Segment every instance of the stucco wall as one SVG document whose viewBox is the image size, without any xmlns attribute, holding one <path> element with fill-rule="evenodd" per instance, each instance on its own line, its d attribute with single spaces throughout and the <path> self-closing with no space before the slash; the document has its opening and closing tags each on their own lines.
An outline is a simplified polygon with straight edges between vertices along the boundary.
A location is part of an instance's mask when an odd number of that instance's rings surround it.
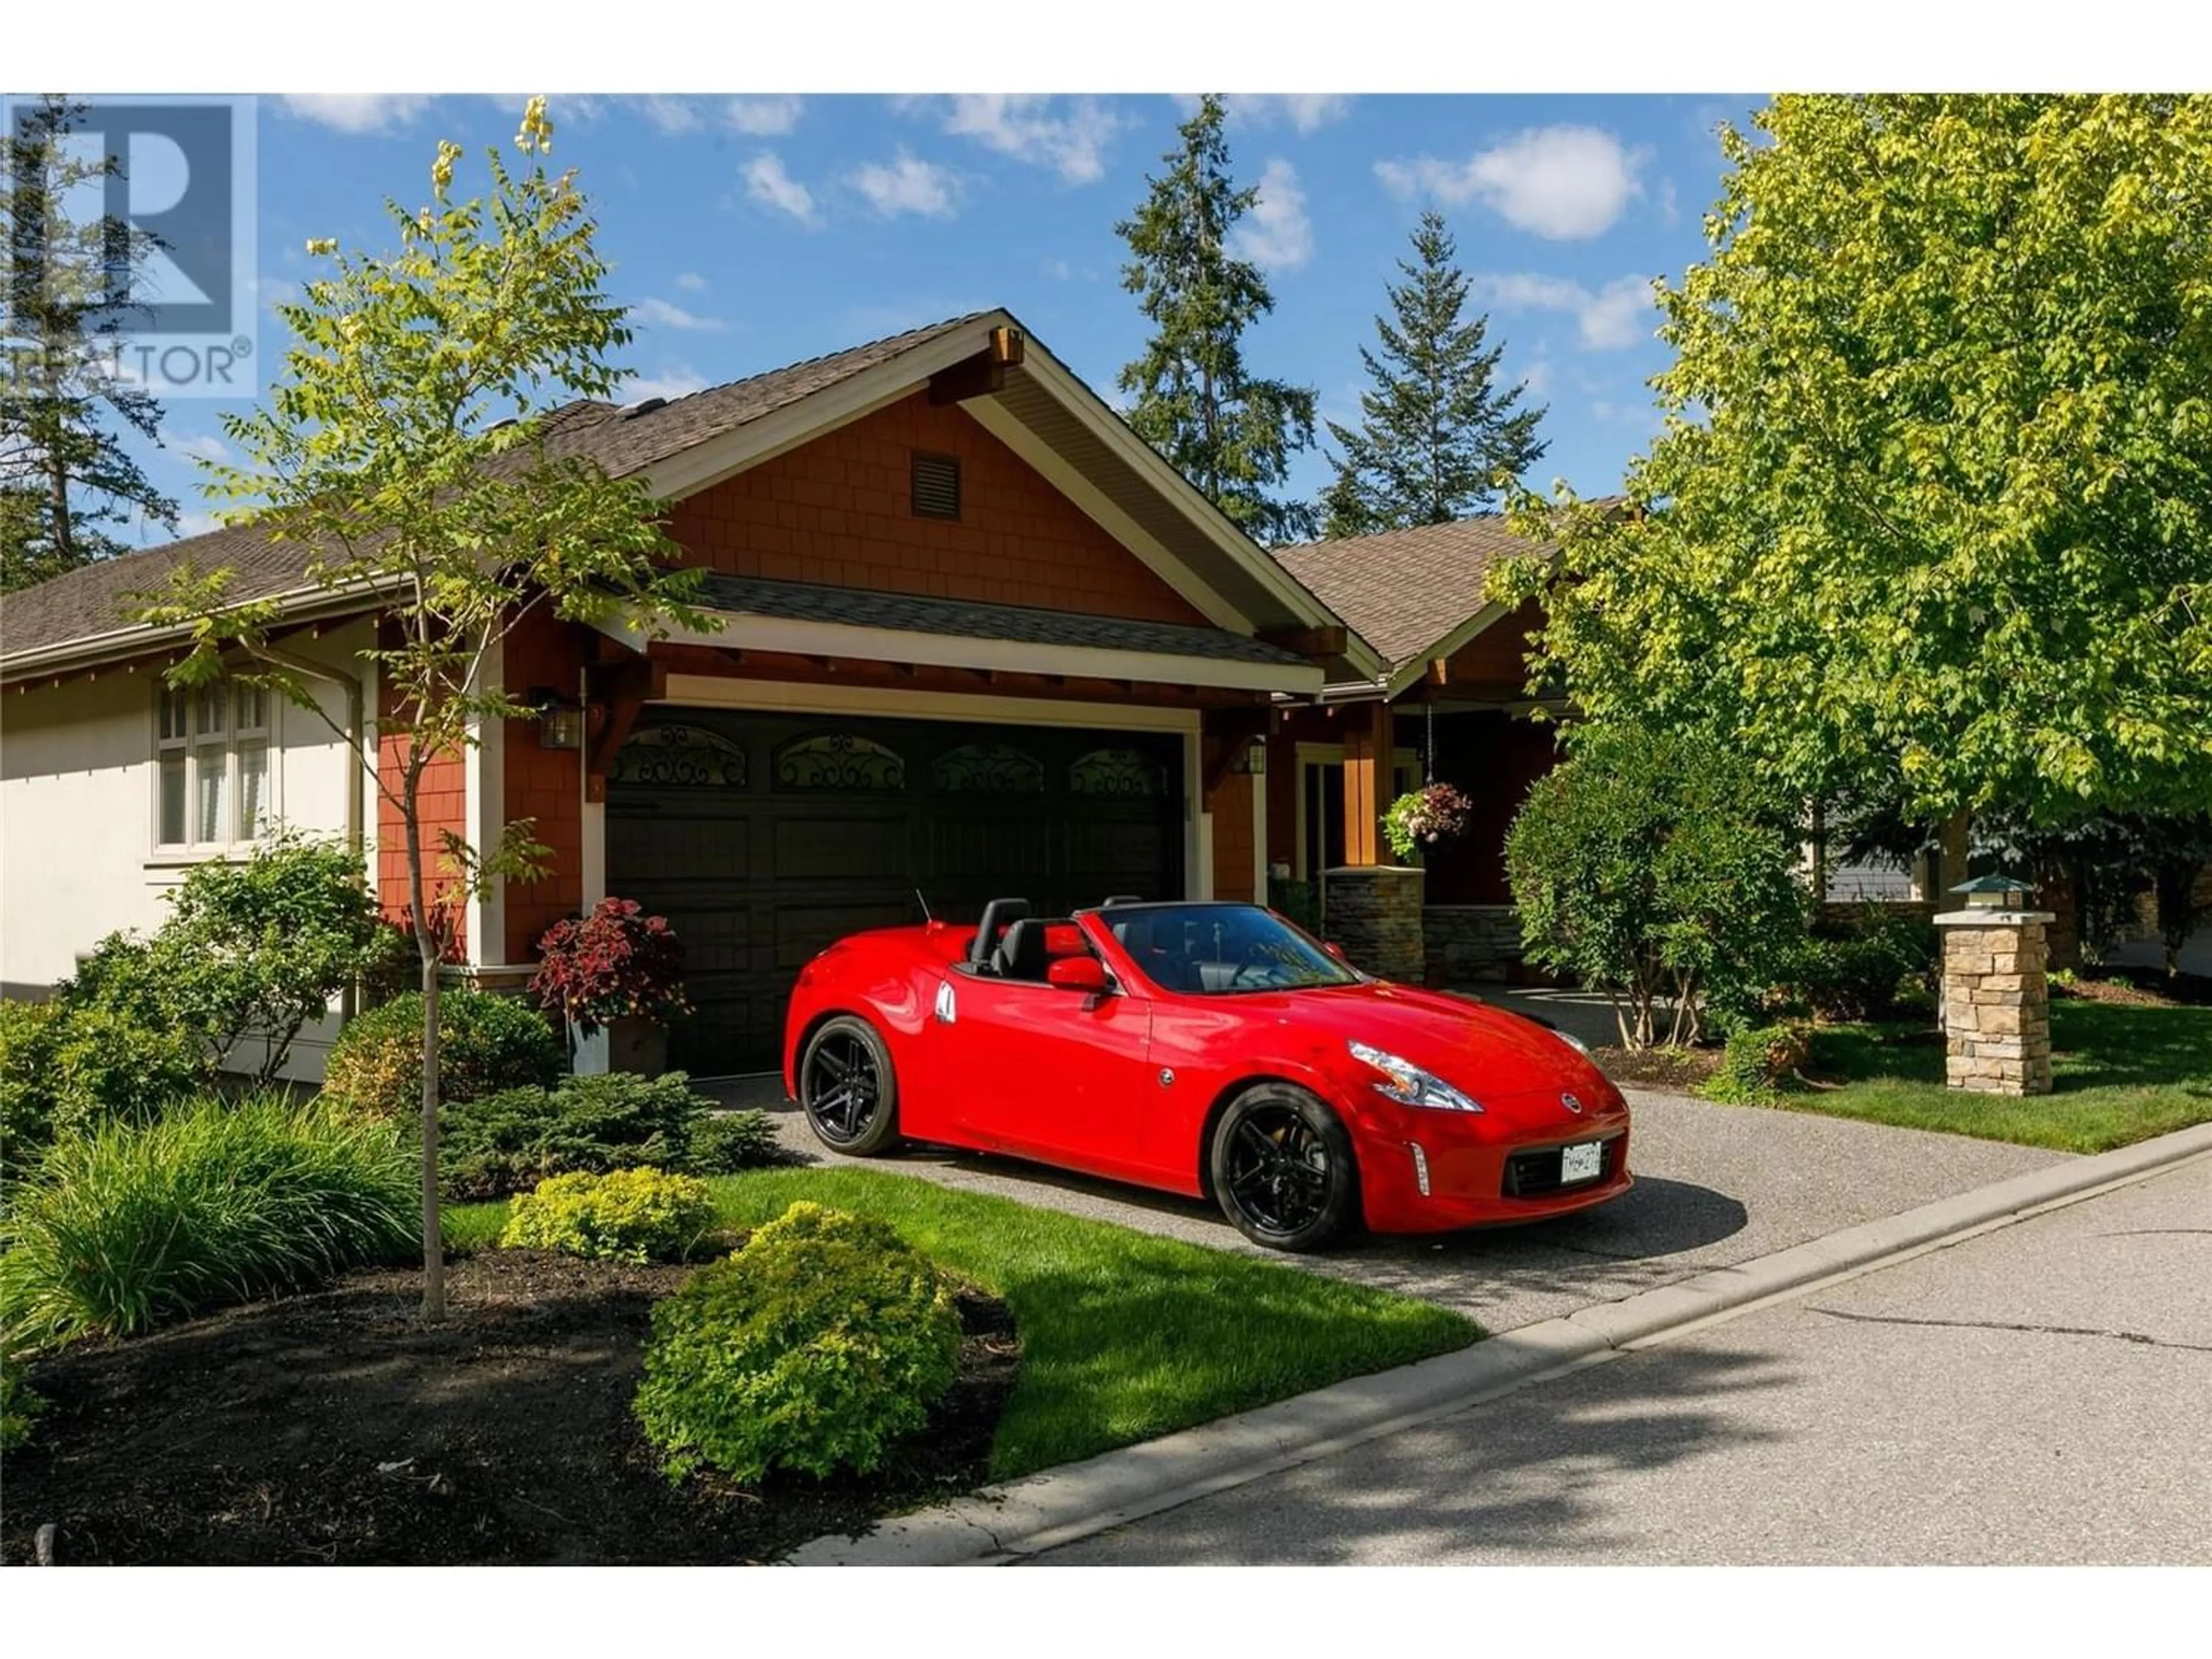
<svg viewBox="0 0 2212 1659">
<path fill-rule="evenodd" d="M 167 914 L 164 898 L 194 860 L 156 851 L 154 746 L 157 671 L 141 667 L 136 673 L 116 669 L 46 687 L 0 694 L 0 977 L 9 997 L 41 996 L 99 939 L 118 929 L 152 930 Z M 277 701 L 271 710 L 271 805 L 279 821 L 305 833 L 337 837 L 345 830 L 349 759 L 343 742 L 315 714 Z M 354 654 L 368 641 L 367 626 L 357 623 L 312 640 L 287 641 L 298 653 L 355 672 L 365 671 Z M 293 1074 L 316 1080 L 334 1022 L 303 1032 L 293 1053 Z M 324 713 L 343 725 L 346 702 L 339 687 L 319 683 L 314 688 Z M 366 829 L 374 836 L 373 786 L 364 785 L 371 797 Z"/>
</svg>

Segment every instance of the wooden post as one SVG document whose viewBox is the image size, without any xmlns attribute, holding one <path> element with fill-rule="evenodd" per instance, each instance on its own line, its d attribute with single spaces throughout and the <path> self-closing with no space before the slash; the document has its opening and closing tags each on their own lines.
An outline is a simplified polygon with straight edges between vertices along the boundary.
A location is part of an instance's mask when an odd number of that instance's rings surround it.
<svg viewBox="0 0 2212 1659">
<path fill-rule="evenodd" d="M 1383 862 L 1380 819 L 1389 803 L 1387 798 L 1394 756 L 1394 724 L 1390 704 L 1381 700 L 1347 708 L 1345 717 L 1344 858 L 1346 866 L 1376 866 Z"/>
</svg>

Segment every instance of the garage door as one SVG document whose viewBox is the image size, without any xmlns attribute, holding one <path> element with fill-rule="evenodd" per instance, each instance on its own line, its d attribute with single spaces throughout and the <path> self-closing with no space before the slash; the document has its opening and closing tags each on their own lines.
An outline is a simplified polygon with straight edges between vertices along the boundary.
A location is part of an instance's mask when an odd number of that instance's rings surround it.
<svg viewBox="0 0 2212 1659">
<path fill-rule="evenodd" d="M 669 917 L 686 947 L 686 989 L 699 1012 L 672 1030 L 670 1064 L 702 1076 L 776 1066 L 786 1000 L 799 968 L 822 946 L 855 929 L 918 921 L 917 888 L 939 917 L 973 921 L 990 898 L 1013 893 L 1054 914 L 1120 892 L 1164 897 L 1183 895 L 1182 745 L 1177 734 L 781 715 L 676 708 L 650 710 L 611 768 L 607 802 L 607 890 Z"/>
</svg>

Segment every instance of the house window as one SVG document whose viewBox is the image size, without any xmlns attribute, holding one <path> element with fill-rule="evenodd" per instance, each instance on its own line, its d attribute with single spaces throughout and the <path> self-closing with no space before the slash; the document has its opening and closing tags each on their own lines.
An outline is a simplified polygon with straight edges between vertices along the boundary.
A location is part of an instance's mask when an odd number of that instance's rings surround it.
<svg viewBox="0 0 2212 1659">
<path fill-rule="evenodd" d="M 916 517 L 955 520 L 960 518 L 960 465 L 957 457 L 915 452 L 911 459 L 911 508 Z"/>
<path fill-rule="evenodd" d="M 269 833 L 273 823 L 270 696 L 264 688 L 221 683 L 191 690 L 163 689 L 158 693 L 155 735 L 156 843 L 164 848 L 215 848 L 257 840 Z"/>
</svg>

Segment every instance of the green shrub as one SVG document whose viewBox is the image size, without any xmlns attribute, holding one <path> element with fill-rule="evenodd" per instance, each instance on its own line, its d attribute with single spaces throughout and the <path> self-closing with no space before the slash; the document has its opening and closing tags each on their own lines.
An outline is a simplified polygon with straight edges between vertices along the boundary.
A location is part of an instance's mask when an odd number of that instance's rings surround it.
<svg viewBox="0 0 2212 1659">
<path fill-rule="evenodd" d="M 674 1479 L 705 1466 L 750 1483 L 780 1468 L 824 1477 L 842 1468 L 865 1473 L 878 1466 L 893 1441 L 920 1430 L 957 1375 L 962 1328 L 951 1291 L 933 1265 L 881 1223 L 799 1203 L 755 1233 L 736 1255 L 702 1269 L 686 1285 L 656 1306 L 635 1413 Z"/>
<path fill-rule="evenodd" d="M 1806 942 L 1786 992 L 1810 1014 L 1821 1019 L 1844 1021 L 1881 1020 L 1895 1017 L 1902 1003 L 1932 981 L 1940 948 L 1934 926 L 1915 915 L 1867 906 L 1850 923 L 1825 926 Z"/>
<path fill-rule="evenodd" d="M 1729 1103 L 1760 1104 L 1801 1086 L 1796 1073 L 1808 1054 L 1808 1033 L 1800 1025 L 1782 1024 L 1739 1028 L 1728 1037 L 1720 1064 L 1706 1082 L 1704 1091 L 1710 1098 Z"/>
<path fill-rule="evenodd" d="M 10 1182 L 26 1173 L 56 1139 L 112 1119 L 147 1120 L 207 1085 L 212 1073 L 206 1053 L 189 1035 L 172 1026 L 145 1023 L 125 1008 L 10 1001 L 0 1004 L 0 1172 Z"/>
<path fill-rule="evenodd" d="M 565 1054 L 547 1021 L 527 1006 L 511 998 L 455 988 L 441 994 L 440 1090 L 442 1102 L 476 1100 L 508 1089 L 550 1086 L 565 1067 Z M 423 1002 L 420 993 L 412 991 L 358 1016 L 342 1030 L 326 1060 L 325 1095 L 352 1110 L 397 1119 L 417 1115 L 421 1108 Z"/>
<path fill-rule="evenodd" d="M 499 1242 L 502 1247 L 538 1247 L 588 1258 L 643 1261 L 682 1260 L 713 1226 L 715 1206 L 703 1181 L 647 1168 L 615 1170 L 604 1174 L 576 1173 L 552 1176 L 514 1200 Z"/>
<path fill-rule="evenodd" d="M 749 1109 L 725 1114 L 703 1114 L 692 1120 L 684 1166 L 692 1173 L 702 1176 L 733 1173 L 779 1162 L 782 1157 L 772 1120 L 763 1111 Z"/>
<path fill-rule="evenodd" d="M 546 1176 L 575 1171 L 600 1172 L 625 1166 L 647 1166 L 700 1175 L 727 1173 L 774 1161 L 773 1125 L 758 1111 L 715 1118 L 711 1100 L 691 1091 L 686 1075 L 675 1072 L 653 1079 L 622 1073 L 564 1079 L 555 1089 L 517 1089 L 446 1106 L 441 1112 L 440 1172 L 447 1190 L 458 1200 L 487 1199 L 526 1189 Z"/>
<path fill-rule="evenodd" d="M 1534 783 L 1507 837 L 1507 870 L 1532 963 L 1574 975 L 1583 985 L 1618 994 L 1626 1007 L 1621 1035 L 1626 1046 L 1698 1040 L 1707 998 L 1730 1007 L 1755 998 L 1783 974 L 1803 935 L 1805 900 L 1792 873 L 1798 856 L 1790 812 L 1746 758 L 1722 744 L 1689 730 L 1585 726 L 1576 735 L 1571 758 Z M 1660 1025 L 1669 998 L 1675 1009 L 1671 1032 Z"/>
<path fill-rule="evenodd" d="M 359 854 L 338 844 L 286 836 L 258 848 L 241 864 L 213 860 L 193 866 L 169 897 L 173 913 L 149 938 L 111 934 L 57 994 L 73 1008 L 100 1008 L 186 1034 L 220 1065 L 235 1052 L 245 1071 L 243 1042 L 255 1044 L 252 1075 L 264 1085 L 281 1076 L 299 1030 L 328 1012 L 332 1000 L 367 968 L 378 922 Z"/>
<path fill-rule="evenodd" d="M 36 1418 L 45 1410 L 46 1401 L 28 1386 L 21 1364 L 11 1358 L 0 1355 L 0 1453 L 15 1451 L 30 1440 Z"/>
<path fill-rule="evenodd" d="M 0 1318 L 11 1346 L 33 1347 L 88 1334 L 130 1335 L 208 1308 L 307 1285 L 360 1262 L 404 1259 L 420 1239 L 418 1180 L 413 1152 L 395 1127 L 266 1092 L 235 1101 L 204 1095 L 146 1124 L 109 1122 L 57 1143 L 36 1170 L 19 1186 L 0 1234 Z"/>
</svg>

